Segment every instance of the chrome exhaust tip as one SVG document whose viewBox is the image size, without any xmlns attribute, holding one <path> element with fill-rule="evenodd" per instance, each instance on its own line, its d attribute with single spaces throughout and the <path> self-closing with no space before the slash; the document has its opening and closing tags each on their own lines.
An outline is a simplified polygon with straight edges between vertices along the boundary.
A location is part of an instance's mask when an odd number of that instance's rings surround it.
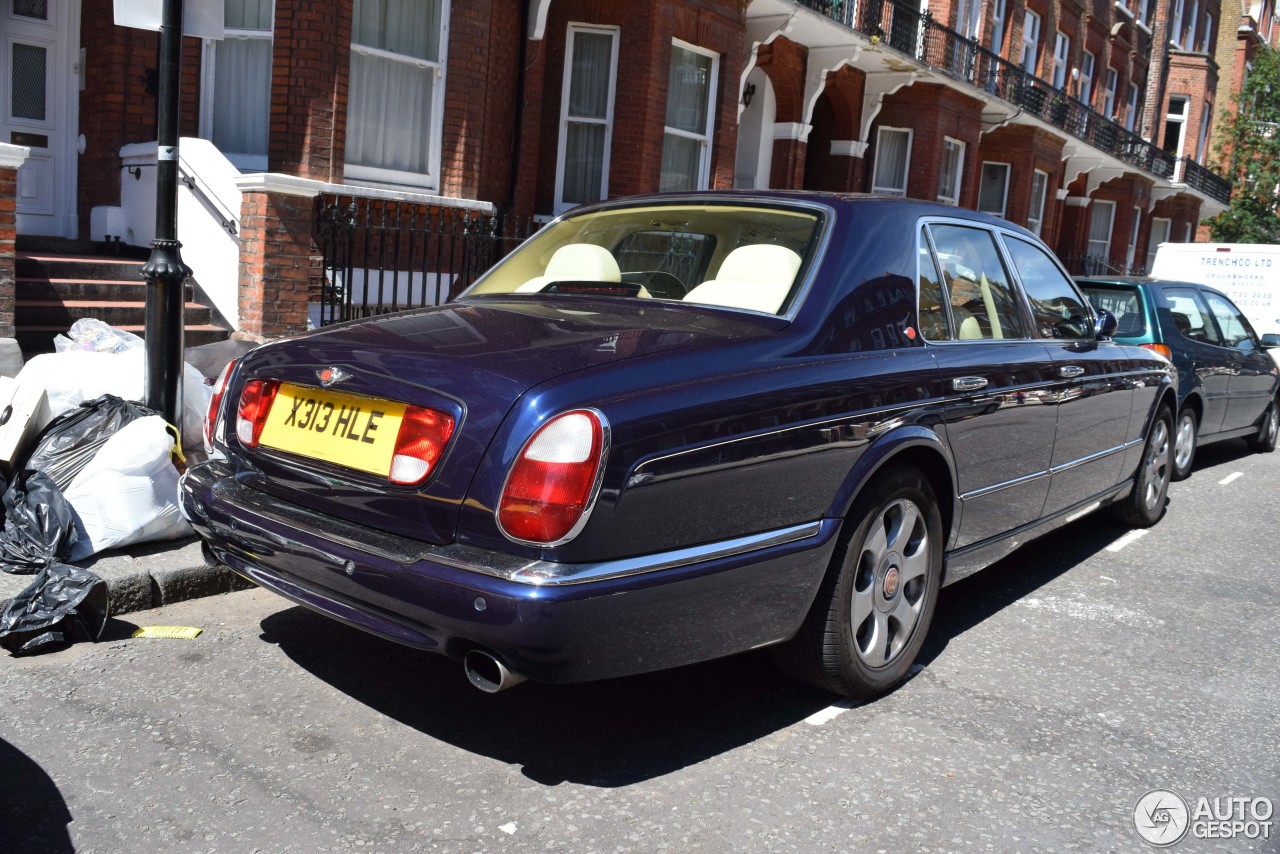
<svg viewBox="0 0 1280 854">
<path fill-rule="evenodd" d="M 207 541 L 201 540 L 201 555 L 204 562 L 208 567 L 213 568 L 219 566 L 220 562 L 214 553 L 211 547 Z"/>
<path fill-rule="evenodd" d="M 495 694 L 524 681 L 525 677 L 509 670 L 496 656 L 483 650 L 476 649 L 468 652 L 463 659 L 464 670 L 469 681 L 476 688 L 486 693 Z"/>
</svg>

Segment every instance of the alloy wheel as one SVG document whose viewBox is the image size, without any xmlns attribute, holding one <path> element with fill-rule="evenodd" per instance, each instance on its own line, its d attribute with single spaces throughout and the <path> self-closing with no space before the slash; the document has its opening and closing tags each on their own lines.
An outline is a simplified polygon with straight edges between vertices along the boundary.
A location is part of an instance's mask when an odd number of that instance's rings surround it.
<svg viewBox="0 0 1280 854">
<path fill-rule="evenodd" d="M 886 505 L 879 513 L 868 533 L 857 561 L 857 573 L 853 587 L 851 618 L 855 648 L 859 657 L 870 667 L 884 667 L 896 658 L 910 639 L 921 616 L 931 549 L 925 517 L 915 503 L 906 499 L 898 499 Z"/>
<path fill-rule="evenodd" d="M 1169 463 L 1169 434 L 1167 418 L 1157 420 L 1153 427 L 1147 446 L 1143 467 L 1143 500 L 1148 511 L 1155 511 L 1164 494 L 1166 482 L 1170 476 Z"/>
</svg>

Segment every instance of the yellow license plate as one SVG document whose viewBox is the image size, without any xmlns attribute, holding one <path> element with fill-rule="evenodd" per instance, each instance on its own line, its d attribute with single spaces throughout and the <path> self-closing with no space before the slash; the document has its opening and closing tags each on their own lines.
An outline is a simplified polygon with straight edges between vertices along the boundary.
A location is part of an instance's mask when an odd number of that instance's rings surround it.
<svg viewBox="0 0 1280 854">
<path fill-rule="evenodd" d="M 286 383 L 282 383 L 261 434 L 260 445 L 306 457 L 324 460 L 352 468 L 384 476 L 388 474 L 401 421 L 406 408 L 405 404 Z"/>
</svg>

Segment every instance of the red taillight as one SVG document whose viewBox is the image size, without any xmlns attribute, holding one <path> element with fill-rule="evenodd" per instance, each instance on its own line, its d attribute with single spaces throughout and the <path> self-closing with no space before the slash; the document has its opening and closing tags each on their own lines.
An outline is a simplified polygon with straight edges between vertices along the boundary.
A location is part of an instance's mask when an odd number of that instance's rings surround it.
<svg viewBox="0 0 1280 854">
<path fill-rule="evenodd" d="M 249 380 L 242 391 L 237 412 L 236 434 L 240 442 L 247 447 L 257 447 L 260 437 L 279 387 L 279 381 Z"/>
<path fill-rule="evenodd" d="M 1163 344 L 1155 344 L 1150 343 L 1146 344 L 1142 344 L 1141 347 L 1159 353 L 1167 359 L 1172 360 L 1172 353 L 1171 348 Z"/>
<path fill-rule="evenodd" d="M 213 447 L 214 432 L 217 425 L 222 400 L 231 374 L 237 360 L 233 360 L 228 363 L 219 376 L 213 387 L 213 392 L 210 402 L 204 426 L 204 435 L 205 449 L 207 453 L 212 453 Z"/>
<path fill-rule="evenodd" d="M 409 405 L 405 411 L 397 437 L 388 479 L 393 483 L 407 485 L 417 484 L 426 478 L 439 459 L 454 429 L 455 423 L 452 416 L 433 410 Z"/>
<path fill-rule="evenodd" d="M 512 467 L 500 500 L 497 518 L 502 531 L 513 539 L 546 545 L 561 542 L 572 533 L 593 499 L 604 450 L 604 425 L 599 414 L 586 410 L 575 410 L 556 417 L 541 427 L 525 445 Z"/>
</svg>

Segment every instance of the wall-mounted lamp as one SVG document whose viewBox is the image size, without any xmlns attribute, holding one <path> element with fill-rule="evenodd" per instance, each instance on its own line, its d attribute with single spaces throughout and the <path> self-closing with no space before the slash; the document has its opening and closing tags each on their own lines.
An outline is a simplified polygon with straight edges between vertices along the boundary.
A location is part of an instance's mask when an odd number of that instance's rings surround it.
<svg viewBox="0 0 1280 854">
<path fill-rule="evenodd" d="M 756 84 L 748 82 L 743 88 L 742 102 L 744 107 L 749 107 L 756 90 Z"/>
</svg>

